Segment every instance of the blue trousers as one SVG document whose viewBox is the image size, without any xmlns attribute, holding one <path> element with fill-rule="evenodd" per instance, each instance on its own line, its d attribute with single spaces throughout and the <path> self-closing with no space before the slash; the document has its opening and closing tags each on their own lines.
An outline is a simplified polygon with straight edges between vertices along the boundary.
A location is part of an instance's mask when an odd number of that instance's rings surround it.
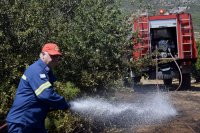
<svg viewBox="0 0 200 133">
<path fill-rule="evenodd" d="M 29 126 L 27 126 L 20 124 L 16 123 L 12 123 L 8 122 L 7 124 L 8 128 L 8 133 L 46 133 L 48 132 L 44 129 L 46 128 L 37 128 Z"/>
</svg>

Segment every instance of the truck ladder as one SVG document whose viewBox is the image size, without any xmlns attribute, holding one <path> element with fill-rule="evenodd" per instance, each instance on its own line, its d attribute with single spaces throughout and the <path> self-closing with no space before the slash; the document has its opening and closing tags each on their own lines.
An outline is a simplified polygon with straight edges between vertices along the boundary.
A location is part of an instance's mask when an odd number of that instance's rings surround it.
<svg viewBox="0 0 200 133">
<path fill-rule="evenodd" d="M 192 48 L 193 43 L 192 34 L 192 29 L 191 20 L 191 16 L 189 15 L 185 16 L 180 16 L 180 20 L 179 18 L 181 25 L 181 43 L 183 54 L 183 58 L 192 58 L 192 51 L 193 53 Z"/>
<path fill-rule="evenodd" d="M 150 45 L 149 25 L 149 21 L 148 12 L 147 14 L 140 16 L 138 20 L 138 27 L 139 35 L 141 39 L 141 42 L 139 47 L 141 48 L 141 52 L 140 56 L 143 57 L 148 53 L 150 48 L 149 45 L 150 47 L 149 43 Z"/>
</svg>

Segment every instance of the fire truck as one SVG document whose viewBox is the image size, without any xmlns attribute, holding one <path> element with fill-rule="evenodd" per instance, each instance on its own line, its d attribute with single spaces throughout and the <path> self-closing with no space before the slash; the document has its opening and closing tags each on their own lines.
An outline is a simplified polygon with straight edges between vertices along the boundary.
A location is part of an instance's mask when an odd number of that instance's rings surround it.
<svg viewBox="0 0 200 133">
<path fill-rule="evenodd" d="M 159 15 L 150 16 L 146 13 L 147 14 L 140 15 L 133 21 L 134 25 L 133 26 L 133 32 L 137 32 L 138 37 L 140 41 L 136 41 L 133 37 L 133 59 L 136 60 L 143 58 L 146 56 L 151 56 L 152 59 L 157 61 L 158 65 L 156 66 L 152 66 L 150 65 L 145 68 L 143 72 L 144 73 L 148 74 L 149 78 L 153 79 L 157 78 L 163 80 L 165 85 L 172 85 L 172 79 L 175 78 L 179 79 L 179 84 L 181 84 L 181 88 L 189 88 L 191 85 L 191 74 L 192 64 L 196 63 L 197 57 L 197 51 L 192 22 L 191 14 L 187 13 L 179 7 L 177 10 L 173 10 L 170 12 L 166 12 L 161 8 Z M 138 77 L 140 80 L 140 77 L 134 76 L 138 83 Z M 156 55 L 152 56 L 156 50 Z M 167 63 L 160 63 L 165 62 Z"/>
</svg>

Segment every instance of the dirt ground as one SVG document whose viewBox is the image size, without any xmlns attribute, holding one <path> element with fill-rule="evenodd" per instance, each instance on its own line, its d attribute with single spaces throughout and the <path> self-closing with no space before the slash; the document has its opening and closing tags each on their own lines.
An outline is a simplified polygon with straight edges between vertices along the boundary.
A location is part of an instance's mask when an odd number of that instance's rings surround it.
<svg viewBox="0 0 200 133">
<path fill-rule="evenodd" d="M 145 125 L 133 130 L 130 129 L 121 131 L 121 132 L 140 133 L 200 133 L 200 84 L 194 83 L 192 83 L 192 87 L 187 90 L 183 91 L 170 91 L 165 93 L 169 93 L 172 102 L 176 109 L 178 113 L 175 117 L 171 118 L 171 119 L 156 125 L 151 125 L 145 126 Z M 152 91 L 158 88 L 154 85 L 157 84 L 161 89 L 165 85 L 163 85 L 162 81 L 154 81 L 156 80 L 151 81 L 143 80 L 141 85 L 140 86 L 140 90 L 142 87 L 142 93 L 140 94 L 136 92 L 128 92 L 124 91 L 117 94 L 115 95 L 120 98 L 128 100 L 139 95 L 143 94 L 147 91 Z M 176 90 L 177 85 L 176 81 L 174 81 L 175 86 L 173 86 Z"/>
</svg>

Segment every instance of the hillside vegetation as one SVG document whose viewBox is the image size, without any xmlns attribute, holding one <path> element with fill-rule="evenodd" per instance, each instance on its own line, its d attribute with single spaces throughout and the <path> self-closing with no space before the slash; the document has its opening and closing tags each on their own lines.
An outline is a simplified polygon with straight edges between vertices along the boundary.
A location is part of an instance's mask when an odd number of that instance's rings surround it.
<svg viewBox="0 0 200 133">
<path fill-rule="evenodd" d="M 200 1 L 198 0 L 175 0 L 177 1 L 169 0 L 125 0 L 121 2 L 122 6 L 122 9 L 125 14 L 130 15 L 132 13 L 136 12 L 140 9 L 148 9 L 148 12 L 153 13 L 157 12 L 160 8 L 165 8 L 163 9 L 168 10 L 176 7 L 183 6 L 187 6 L 190 8 L 186 11 L 190 13 L 191 13 L 193 21 L 194 29 L 195 32 L 200 32 L 200 14 L 199 16 L 200 8 Z"/>
</svg>

